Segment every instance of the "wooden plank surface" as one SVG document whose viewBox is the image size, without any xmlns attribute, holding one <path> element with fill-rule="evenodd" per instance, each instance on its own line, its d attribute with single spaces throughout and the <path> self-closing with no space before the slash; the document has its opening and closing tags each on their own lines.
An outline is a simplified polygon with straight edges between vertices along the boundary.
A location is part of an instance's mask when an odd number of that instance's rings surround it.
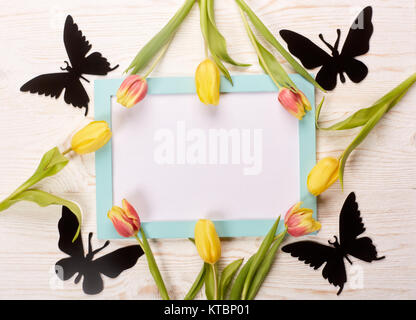
<svg viewBox="0 0 416 320">
<path fill-rule="evenodd" d="M 55 1 L 49 0 L 8 2 L 0 0 L 2 10 L 0 14 L 0 111 L 0 198 L 4 198 L 32 173 L 43 153 L 53 146 L 68 147 L 70 135 L 93 118 L 93 102 L 88 117 L 84 118 L 83 111 L 66 105 L 62 98 L 57 100 L 18 92 L 24 82 L 41 73 L 56 72 L 67 58 L 62 40 L 62 29 L 66 15 L 71 14 L 93 46 L 114 64 L 119 63 L 121 68 L 111 73 L 109 77 L 119 77 L 137 52 L 167 21 L 181 5 L 182 0 L 147 0 Z M 342 295 L 337 297 L 335 288 L 331 286 L 316 272 L 286 254 L 279 254 L 269 276 L 258 294 L 258 299 L 345 299 L 416 298 L 416 122 L 416 89 L 413 88 L 396 107 L 384 117 L 362 145 L 353 153 L 347 164 L 344 191 L 336 184 L 319 198 L 319 218 L 323 226 L 317 238 L 324 242 L 338 232 L 338 212 L 349 191 L 355 191 L 367 229 L 385 260 L 371 264 L 356 262 L 363 274 L 362 288 L 352 288 L 347 285 Z M 370 53 L 360 58 L 370 68 L 369 76 L 357 86 L 348 81 L 327 95 L 327 102 L 321 118 L 324 125 L 339 121 L 359 108 L 369 105 L 416 70 L 416 39 L 415 0 L 364 1 L 250 0 L 249 4 L 275 35 L 282 28 L 298 31 L 319 43 L 318 33 L 323 33 L 327 41 L 335 42 L 337 28 L 342 29 L 341 45 L 351 22 L 365 5 L 373 5 L 375 31 L 371 41 Z M 79 286 L 68 281 L 63 284 L 55 281 L 52 268 L 55 262 L 65 256 L 57 248 L 58 235 L 57 226 L 61 211 L 59 207 L 39 208 L 31 203 L 20 203 L 0 214 L 0 298 L 93 299 L 154 299 L 159 297 L 144 258 L 117 279 L 105 279 L 106 289 L 98 296 L 85 296 Z M 84 211 L 84 243 L 87 232 L 95 230 L 95 172 L 93 155 L 75 156 L 60 174 L 41 183 L 41 188 L 80 203 Z M 150 241 L 172 298 L 182 299 L 200 269 L 201 262 L 192 244 L 186 240 Z M 166 56 L 152 76 L 191 76 L 204 55 L 199 25 L 199 13 L 195 6 L 177 34 Z M 246 69 L 230 67 L 232 73 L 261 73 L 256 57 L 243 28 L 236 5 L 230 1 L 216 1 L 216 15 L 219 27 L 226 38 L 231 56 L 237 60 L 254 64 Z M 328 155 L 338 156 L 358 131 L 353 130 L 344 132 L 318 132 L 318 159 Z M 224 239 L 222 266 L 234 259 L 251 255 L 261 242 L 261 238 Z M 127 242 L 112 241 L 111 248 L 122 246 Z M 358 271 L 347 266 L 350 276 Z M 93 243 L 97 248 L 103 242 L 93 239 Z M 87 85 L 88 94 L 92 97 L 92 85 Z"/>
</svg>

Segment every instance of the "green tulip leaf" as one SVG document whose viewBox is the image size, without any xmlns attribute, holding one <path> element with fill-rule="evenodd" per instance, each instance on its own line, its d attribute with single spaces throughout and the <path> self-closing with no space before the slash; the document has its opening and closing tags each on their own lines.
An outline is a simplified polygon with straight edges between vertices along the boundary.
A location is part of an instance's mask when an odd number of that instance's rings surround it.
<svg viewBox="0 0 416 320">
<path fill-rule="evenodd" d="M 230 296 L 229 299 L 232 300 L 241 300 L 241 296 L 243 288 L 248 272 L 253 261 L 255 257 L 255 254 L 253 254 L 241 269 L 236 278 L 231 288 Z"/>
<path fill-rule="evenodd" d="M 211 53 L 218 58 L 223 61 L 236 66 L 240 66 L 245 67 L 250 66 L 250 64 L 239 63 L 234 60 L 230 57 L 228 53 L 225 39 L 219 31 L 216 26 L 214 14 L 214 0 L 201 0 L 201 7 L 205 6 L 204 11 L 205 11 L 204 18 L 207 20 L 206 25 L 207 26 L 206 39 Z"/>
<path fill-rule="evenodd" d="M 55 147 L 45 153 L 42 158 L 34 174 L 21 185 L 8 197 L 0 203 L 0 212 L 10 207 L 14 202 L 9 200 L 15 199 L 18 195 L 31 187 L 43 179 L 52 176 L 56 174 L 64 168 L 67 164 L 69 160 L 61 153 L 57 147 Z"/>
<path fill-rule="evenodd" d="M 125 74 L 131 70 L 131 74 L 136 74 L 142 70 L 162 48 L 166 45 L 176 32 L 178 28 L 189 13 L 195 2 L 195 0 L 186 0 L 184 4 L 161 30 L 140 50 L 129 66 L 125 71 Z"/>
<path fill-rule="evenodd" d="M 313 84 L 316 88 L 324 92 L 326 92 L 315 80 L 302 65 L 297 62 L 291 55 L 277 40 L 269 30 L 250 8 L 245 2 L 244 0 L 236 0 L 236 1 L 242 11 L 243 10 L 245 12 L 255 27 L 266 40 L 277 49 L 280 54 L 284 57 L 297 73 L 298 73 L 308 81 Z"/>
<path fill-rule="evenodd" d="M 380 109 L 384 109 L 384 107 L 387 103 L 389 106 L 386 112 L 396 105 L 416 80 L 416 72 L 399 85 L 385 95 L 377 101 L 370 107 L 361 109 L 356 112 L 344 120 L 337 123 L 329 127 L 325 128 L 321 127 L 318 123 L 319 116 L 321 111 L 322 103 L 318 106 L 316 113 L 316 125 L 318 129 L 325 130 L 345 130 L 363 126 L 371 119 L 377 114 Z"/>
<path fill-rule="evenodd" d="M 215 56 L 212 56 L 213 59 L 217 66 L 229 82 L 233 85 L 233 81 L 229 72 L 223 64 L 220 59 Z"/>
<path fill-rule="evenodd" d="M 346 162 L 350 154 L 367 136 L 382 117 L 389 109 L 389 105 L 385 103 L 384 107 L 380 108 L 367 122 L 352 142 L 342 154 L 340 159 L 339 174 L 339 179 L 342 188 L 343 186 L 343 175 Z"/>
<path fill-rule="evenodd" d="M 59 205 L 66 206 L 76 217 L 79 223 L 79 225 L 75 235 L 74 236 L 73 241 L 75 241 L 79 235 L 82 219 L 82 215 L 81 210 L 77 204 L 68 200 L 58 197 L 44 191 L 35 189 L 30 189 L 21 192 L 9 199 L 2 202 L 1 205 L 0 211 L 4 210 L 16 203 L 20 201 L 30 201 L 38 204 L 39 206 L 44 207 L 51 205 Z"/>
<path fill-rule="evenodd" d="M 205 279 L 205 292 L 207 300 L 215 300 L 215 286 L 216 280 L 214 279 L 215 275 L 213 271 L 213 268 L 210 264 L 205 263 L 205 270 L 206 274 Z M 215 264 L 214 268 L 217 268 Z"/>
<path fill-rule="evenodd" d="M 241 14 L 245 28 L 252 44 L 256 51 L 260 64 L 263 69 L 271 78 L 278 88 L 280 87 L 295 88 L 297 87 L 290 78 L 284 69 L 274 56 L 265 48 L 259 43 L 251 29 L 245 16 L 243 11 L 241 11 Z"/>
<path fill-rule="evenodd" d="M 239 259 L 234 261 L 225 267 L 221 274 L 220 280 L 219 283 L 219 300 L 224 300 L 227 292 L 227 290 L 234 276 L 240 267 L 243 261 L 243 259 Z"/>
<path fill-rule="evenodd" d="M 205 281 L 206 269 L 205 264 L 203 264 L 202 268 L 189 291 L 185 297 L 184 296 L 184 300 L 193 300 L 200 290 Z"/>
<path fill-rule="evenodd" d="M 257 271 L 254 277 L 247 296 L 247 300 L 251 300 L 255 298 L 256 295 L 264 281 L 271 268 L 273 262 L 278 249 L 286 234 L 286 229 L 276 237 L 274 242 L 271 247 Z"/>
<path fill-rule="evenodd" d="M 269 249 L 273 242 L 275 237 L 276 231 L 280 220 L 280 216 L 273 225 L 266 236 L 262 242 L 259 249 L 258 249 L 248 271 L 247 276 L 244 283 L 241 299 L 245 301 L 248 297 L 249 290 L 253 279 L 259 267 L 263 262 L 264 258 L 269 250 Z"/>
</svg>

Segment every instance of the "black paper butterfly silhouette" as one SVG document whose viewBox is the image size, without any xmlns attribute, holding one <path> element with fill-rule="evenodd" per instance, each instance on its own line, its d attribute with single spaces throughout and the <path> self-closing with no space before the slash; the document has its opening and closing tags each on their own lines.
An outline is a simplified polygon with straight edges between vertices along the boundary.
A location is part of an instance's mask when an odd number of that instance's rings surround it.
<svg viewBox="0 0 416 320">
<path fill-rule="evenodd" d="M 339 228 L 339 232 L 340 240 L 334 235 L 335 241 L 333 242 L 327 241 L 332 246 L 323 245 L 313 241 L 301 241 L 292 243 L 285 246 L 281 249 L 309 265 L 316 270 L 326 263 L 322 271 L 322 276 L 332 284 L 339 287 L 338 295 L 342 292 L 344 285 L 347 281 L 347 277 L 344 262 L 344 257 L 351 265 L 352 263 L 348 256 L 348 254 L 366 262 L 371 262 L 377 260 L 384 259 L 385 257 L 378 257 L 376 249 L 369 237 L 356 238 L 363 233 L 365 229 L 356 200 L 355 194 L 351 192 L 345 201 L 340 213 Z"/>
<path fill-rule="evenodd" d="M 338 50 L 341 32 L 340 29 L 337 29 L 337 39 L 334 46 L 325 41 L 323 35 L 319 33 L 319 37 L 323 42 L 331 51 L 330 55 L 307 38 L 295 32 L 288 30 L 281 30 L 280 34 L 287 44 L 290 52 L 299 59 L 305 68 L 312 69 L 322 66 L 316 76 L 316 80 L 325 90 L 331 90 L 335 88 L 337 81 L 337 76 L 339 73 L 341 82 L 345 83 L 344 71 L 354 83 L 359 83 L 368 75 L 368 69 L 366 65 L 354 58 L 369 52 L 369 42 L 373 32 L 373 25 L 371 21 L 372 15 L 372 7 L 368 6 L 362 10 L 350 28 L 350 29 L 340 54 Z"/>
<path fill-rule="evenodd" d="M 66 19 L 64 30 L 64 43 L 70 62 L 65 61 L 66 67 L 60 69 L 68 72 L 44 74 L 36 77 L 24 84 L 20 89 L 23 92 L 28 92 L 59 98 L 63 90 L 65 89 L 64 99 L 66 103 L 81 108 L 86 107 L 85 116 L 88 112 L 88 104 L 90 100 L 80 80 L 81 79 L 90 82 L 82 74 L 99 75 L 105 75 L 118 67 L 110 68 L 110 63 L 98 52 L 94 52 L 87 56 L 86 55 L 92 47 L 74 22 L 72 17 L 69 14 Z"/>
<path fill-rule="evenodd" d="M 111 278 L 116 278 L 121 272 L 134 266 L 139 258 L 144 253 L 139 245 L 133 245 L 118 249 L 95 260 L 93 260 L 95 254 L 96 254 L 109 245 L 110 241 L 106 241 L 102 248 L 92 250 L 91 240 L 93 233 L 89 233 L 88 244 L 88 252 L 85 256 L 81 234 L 73 243 L 72 239 L 78 227 L 78 221 L 74 215 L 67 207 L 63 206 L 61 219 L 59 221 L 58 226 L 60 237 L 58 245 L 61 251 L 71 256 L 60 260 L 55 264 L 55 271 L 58 277 L 64 281 L 70 279 L 77 273 L 75 280 L 76 285 L 84 276 L 82 288 L 85 294 L 99 294 L 103 289 L 103 281 L 101 273 Z"/>
</svg>

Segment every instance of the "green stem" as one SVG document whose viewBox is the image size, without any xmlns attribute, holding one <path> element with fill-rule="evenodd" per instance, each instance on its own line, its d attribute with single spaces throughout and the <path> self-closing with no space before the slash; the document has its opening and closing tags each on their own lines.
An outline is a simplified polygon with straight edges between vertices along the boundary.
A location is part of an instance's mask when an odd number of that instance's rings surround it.
<svg viewBox="0 0 416 320">
<path fill-rule="evenodd" d="M 239 8 L 242 19 L 246 30 L 250 40 L 252 44 L 256 51 L 258 58 L 261 62 L 262 66 L 278 88 L 280 90 L 282 87 L 274 78 L 263 57 L 258 47 L 257 42 L 251 29 L 248 23 L 248 20 L 246 19 L 244 11 L 240 8 Z"/>
<path fill-rule="evenodd" d="M 218 300 L 218 286 L 217 271 L 215 265 L 216 264 L 211 264 L 212 269 L 213 273 L 214 281 L 214 300 Z"/>
<path fill-rule="evenodd" d="M 72 148 L 69 148 L 63 152 L 62 155 L 66 155 L 68 153 L 72 151 Z"/>
<path fill-rule="evenodd" d="M 166 52 L 171 42 L 172 42 L 173 37 L 173 35 L 164 47 L 156 59 L 148 70 L 143 77 L 143 79 L 146 79 L 154 69 L 156 66 L 160 61 Z"/>
<path fill-rule="evenodd" d="M 146 255 L 146 256 L 148 263 L 149 269 L 154 279 L 163 300 L 170 300 L 170 298 L 167 291 L 162 277 L 158 268 L 157 264 L 155 260 L 149 244 L 145 235 L 143 228 L 140 228 L 141 238 L 142 236 L 142 242 L 139 238 L 136 233 L 134 236 L 142 248 Z"/>
</svg>

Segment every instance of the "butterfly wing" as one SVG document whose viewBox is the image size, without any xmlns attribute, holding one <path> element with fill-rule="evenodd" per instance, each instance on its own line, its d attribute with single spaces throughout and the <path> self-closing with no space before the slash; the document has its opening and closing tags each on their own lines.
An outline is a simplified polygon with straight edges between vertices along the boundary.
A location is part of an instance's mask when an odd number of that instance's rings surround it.
<svg viewBox="0 0 416 320">
<path fill-rule="evenodd" d="M 339 255 L 333 255 L 327 262 L 322 272 L 323 277 L 328 280 L 328 282 L 337 287 L 339 287 L 337 294 L 338 296 L 342 292 L 345 282 L 346 284 L 347 279 L 345 267 L 343 257 Z"/>
<path fill-rule="evenodd" d="M 94 52 L 86 57 L 86 55 L 91 48 L 91 44 L 87 41 L 85 37 L 74 22 L 72 17 L 68 15 L 65 23 L 64 34 L 64 42 L 72 67 L 77 74 L 105 75 L 119 66 L 118 65 L 112 69 L 109 62 L 98 52 Z"/>
<path fill-rule="evenodd" d="M 66 103 L 71 104 L 76 107 L 83 108 L 84 106 L 85 110 L 85 115 L 87 115 L 88 111 L 88 105 L 89 101 L 90 101 L 87 93 L 85 89 L 82 85 L 80 80 L 79 79 L 74 77 L 74 79 L 67 84 L 64 96 L 64 99 Z"/>
<path fill-rule="evenodd" d="M 84 258 L 84 251 L 82 239 L 81 235 L 73 242 L 72 242 L 74 235 L 75 235 L 79 225 L 76 217 L 67 207 L 63 206 L 62 209 L 62 216 L 58 223 L 58 228 L 60 237 L 59 238 L 58 246 L 60 250 L 72 257 Z"/>
<path fill-rule="evenodd" d="M 86 57 L 82 62 L 80 68 L 81 73 L 87 74 L 98 75 L 105 75 L 109 72 L 112 71 L 118 67 L 118 65 L 117 65 L 113 68 L 110 67 L 110 64 L 105 57 L 102 56 L 101 53 L 97 52 L 93 52 L 93 53 Z"/>
<path fill-rule="evenodd" d="M 84 252 L 81 234 L 73 243 L 72 240 L 78 228 L 78 221 L 75 216 L 67 207 L 63 206 L 62 209 L 62 216 L 58 223 L 59 236 L 60 234 L 58 245 L 59 249 L 71 257 L 64 258 L 58 261 L 55 265 L 55 271 L 58 277 L 62 280 L 68 280 L 77 273 L 81 271 L 81 266 L 84 260 Z"/>
<path fill-rule="evenodd" d="M 315 269 L 315 270 L 319 268 L 326 262 L 330 260 L 336 253 L 335 248 L 320 244 L 316 242 L 312 241 L 299 241 L 286 245 L 282 249 L 283 252 L 290 253 L 292 257 L 297 257 L 299 261 L 304 261 L 304 263 Z"/>
<path fill-rule="evenodd" d="M 79 264 L 83 262 L 81 259 L 77 257 L 67 257 L 69 258 L 64 258 L 58 261 L 55 265 L 55 272 L 56 274 L 61 280 L 65 281 L 73 277 L 75 274 L 80 272 Z"/>
<path fill-rule="evenodd" d="M 82 287 L 85 294 L 93 295 L 99 293 L 103 290 L 104 286 L 102 278 L 100 274 L 97 270 L 91 269 L 89 269 L 84 272 L 83 284 Z"/>
<path fill-rule="evenodd" d="M 340 244 L 345 253 L 353 256 L 361 260 L 368 262 L 385 258 L 383 257 L 378 257 L 377 254 L 376 248 L 373 244 L 371 239 L 367 237 L 357 238 L 360 235 L 366 231 L 362 220 L 354 192 L 351 192 L 345 201 L 340 214 L 339 228 L 340 236 Z"/>
<path fill-rule="evenodd" d="M 350 29 L 341 51 L 340 58 L 342 62 L 342 66 L 350 79 L 355 83 L 361 82 L 368 74 L 368 69 L 366 65 L 360 61 L 353 58 L 362 55 L 369 51 L 369 42 L 374 29 L 371 19 L 372 19 L 372 7 L 370 6 L 364 8 L 357 17 Z"/>
<path fill-rule="evenodd" d="M 139 245 L 132 245 L 122 248 L 118 249 L 97 259 L 92 262 L 91 267 L 101 273 L 111 278 L 117 277 L 121 272 L 134 266 L 136 263 L 139 257 L 145 254 Z"/>
<path fill-rule="evenodd" d="M 335 286 L 340 287 L 338 294 L 340 294 L 346 281 L 346 273 L 342 255 L 338 254 L 337 250 L 333 247 L 326 246 L 313 241 L 301 241 L 285 245 L 282 249 L 282 251 L 289 253 L 294 257 L 298 257 L 298 260 L 303 261 L 315 270 L 321 267 L 325 262 L 326 264 L 322 271 L 322 276 Z"/>
<path fill-rule="evenodd" d="M 340 243 L 345 249 L 361 234 L 365 231 L 365 228 L 360 215 L 360 211 L 358 209 L 358 204 L 356 201 L 356 197 L 354 192 L 351 192 L 346 199 L 341 210 L 339 221 L 339 227 Z"/>
<path fill-rule="evenodd" d="M 332 90 L 335 88 L 337 81 L 337 75 L 338 71 L 337 66 L 333 61 L 329 61 L 328 63 L 324 64 L 317 74 L 316 79 L 317 82 L 326 90 Z"/>
<path fill-rule="evenodd" d="M 373 32 L 374 28 L 371 20 L 372 18 L 372 6 L 368 6 L 363 9 L 357 17 L 350 29 L 344 44 L 340 55 L 344 57 L 354 57 L 365 54 L 369 51 L 369 42 Z"/>
<path fill-rule="evenodd" d="M 64 31 L 64 42 L 67 53 L 71 63 L 72 68 L 76 71 L 78 71 L 86 55 L 91 48 L 91 46 L 82 33 L 78 28 L 77 24 L 75 24 L 71 15 L 68 15 L 65 22 Z"/>
<path fill-rule="evenodd" d="M 34 78 L 25 83 L 19 90 L 23 92 L 37 93 L 40 95 L 50 96 L 55 98 L 59 97 L 71 78 L 70 74 L 66 72 L 59 73 L 53 73 L 41 75 Z"/>
<path fill-rule="evenodd" d="M 332 57 L 322 49 L 320 48 L 311 41 L 305 37 L 295 32 L 288 30 L 281 30 L 280 33 L 281 37 L 284 39 L 288 46 L 289 51 L 300 60 L 304 67 L 308 69 L 313 69 L 320 66 L 326 64 L 331 61 Z"/>
<path fill-rule="evenodd" d="M 368 69 L 366 65 L 362 62 L 354 58 L 344 58 L 343 68 L 348 76 L 354 83 L 358 83 L 362 81 L 367 75 L 368 73 Z"/>
</svg>

